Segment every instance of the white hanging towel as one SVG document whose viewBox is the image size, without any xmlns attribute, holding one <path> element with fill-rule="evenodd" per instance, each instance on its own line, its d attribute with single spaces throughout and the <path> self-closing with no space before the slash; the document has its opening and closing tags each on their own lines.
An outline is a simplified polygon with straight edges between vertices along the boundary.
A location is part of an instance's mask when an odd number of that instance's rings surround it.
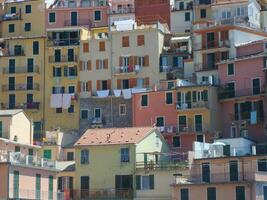
<svg viewBox="0 0 267 200">
<path fill-rule="evenodd" d="M 126 89 L 122 90 L 122 91 L 124 99 L 131 99 L 132 95 L 131 93 L 131 89 Z"/>
<path fill-rule="evenodd" d="M 146 92 L 146 88 L 133 88 L 131 89 L 132 93 L 132 94 L 139 93 L 141 93 Z"/>
<path fill-rule="evenodd" d="M 63 94 L 62 107 L 64 109 L 68 109 L 71 105 L 71 100 L 72 94 Z"/>
<path fill-rule="evenodd" d="M 115 89 L 113 90 L 115 97 L 120 97 L 121 95 L 121 90 L 117 89 Z"/>
<path fill-rule="evenodd" d="M 250 124 L 257 124 L 257 111 L 252 111 L 250 114 Z"/>
<path fill-rule="evenodd" d="M 100 90 L 102 91 L 97 91 L 97 96 L 100 98 L 105 98 L 109 96 L 109 90 Z"/>
<path fill-rule="evenodd" d="M 50 107 L 53 108 L 61 108 L 62 106 L 62 94 L 52 94 L 50 98 Z"/>
</svg>

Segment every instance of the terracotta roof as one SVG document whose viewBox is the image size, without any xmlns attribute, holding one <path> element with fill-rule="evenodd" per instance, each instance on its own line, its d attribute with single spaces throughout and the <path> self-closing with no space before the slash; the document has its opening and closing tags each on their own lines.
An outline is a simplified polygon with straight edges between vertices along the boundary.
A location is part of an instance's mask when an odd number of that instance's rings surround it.
<svg viewBox="0 0 267 200">
<path fill-rule="evenodd" d="M 124 144 L 135 144 L 140 142 L 141 141 L 154 130 L 157 128 L 149 127 L 130 127 L 128 128 L 114 128 L 92 129 L 88 129 L 80 138 L 75 144 L 75 146 L 86 146 L 103 145 Z"/>
</svg>

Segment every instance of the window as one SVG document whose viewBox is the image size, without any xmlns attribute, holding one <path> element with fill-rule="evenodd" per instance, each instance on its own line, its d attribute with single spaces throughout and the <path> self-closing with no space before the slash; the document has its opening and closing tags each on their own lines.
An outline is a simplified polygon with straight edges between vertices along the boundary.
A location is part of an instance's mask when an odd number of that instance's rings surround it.
<svg viewBox="0 0 267 200">
<path fill-rule="evenodd" d="M 19 199 L 19 171 L 14 171 L 13 174 L 13 198 L 18 199 Z"/>
<path fill-rule="evenodd" d="M 230 176 L 230 181 L 238 181 L 238 161 L 231 161 L 229 162 Z"/>
<path fill-rule="evenodd" d="M 150 190 L 154 189 L 154 175 L 144 176 L 137 175 L 136 178 L 136 190 Z"/>
<path fill-rule="evenodd" d="M 122 47 L 129 47 L 129 36 L 123 36 L 122 39 Z"/>
<path fill-rule="evenodd" d="M 189 200 L 189 190 L 186 188 L 182 188 L 184 189 L 180 189 L 180 199 L 183 200 Z"/>
<path fill-rule="evenodd" d="M 65 88 L 60 86 L 55 86 L 53 87 L 52 88 L 52 94 L 61 94 L 65 92 Z"/>
<path fill-rule="evenodd" d="M 50 13 L 49 14 L 49 20 L 48 18 L 49 22 L 50 23 L 55 23 L 56 21 L 56 13 L 54 12 Z"/>
<path fill-rule="evenodd" d="M 83 43 L 83 51 L 84 53 L 88 53 L 89 51 L 89 43 L 87 42 L 85 43 Z"/>
<path fill-rule="evenodd" d="M 25 12 L 26 14 L 30 14 L 31 12 L 31 5 L 26 5 L 25 8 Z"/>
<path fill-rule="evenodd" d="M 74 105 L 71 105 L 68 109 L 68 113 L 74 113 Z"/>
<path fill-rule="evenodd" d="M 81 149 L 80 162 L 82 164 L 88 164 L 89 162 L 89 150 L 85 149 L 83 149 L 82 151 Z"/>
<path fill-rule="evenodd" d="M 34 59 L 30 58 L 28 58 L 27 61 L 27 72 L 33 72 L 34 70 Z"/>
<path fill-rule="evenodd" d="M 234 75 L 234 64 L 233 63 L 229 63 L 227 69 L 227 75 Z"/>
<path fill-rule="evenodd" d="M 180 136 L 173 136 L 173 147 L 180 147 Z"/>
<path fill-rule="evenodd" d="M 85 191 L 83 192 L 88 192 L 89 188 L 89 176 L 81 176 L 80 178 L 81 190 Z"/>
<path fill-rule="evenodd" d="M 39 53 L 39 42 L 38 41 L 34 41 L 33 44 L 33 55 L 38 55 Z"/>
<path fill-rule="evenodd" d="M 216 200 L 216 188 L 214 187 L 208 187 L 207 190 L 207 200 Z"/>
<path fill-rule="evenodd" d="M 61 67 L 53 67 L 53 77 L 61 77 Z"/>
<path fill-rule="evenodd" d="M 20 152 L 20 146 L 15 146 L 15 152 Z"/>
<path fill-rule="evenodd" d="M 145 44 L 144 35 L 138 35 L 137 38 L 137 46 L 143 46 Z"/>
<path fill-rule="evenodd" d="M 227 97 L 230 98 L 235 97 L 235 82 L 229 82 L 231 83 L 227 83 Z"/>
<path fill-rule="evenodd" d="M 185 15 L 185 21 L 190 21 L 190 12 L 186 12 Z"/>
<path fill-rule="evenodd" d="M 24 28 L 25 32 L 31 31 L 31 23 L 25 23 L 25 27 Z"/>
<path fill-rule="evenodd" d="M 32 150 L 34 149 L 28 149 L 28 154 L 29 156 L 33 156 L 34 151 Z"/>
<path fill-rule="evenodd" d="M 142 95 L 141 98 L 141 106 L 144 107 L 148 106 L 148 95 Z"/>
<path fill-rule="evenodd" d="M 62 113 L 62 108 L 56 108 L 56 113 Z"/>
<path fill-rule="evenodd" d="M 172 92 L 167 92 L 166 94 L 166 98 L 165 101 L 166 99 L 166 104 L 169 104 L 167 105 L 172 104 L 173 104 L 173 96 Z"/>
<path fill-rule="evenodd" d="M 12 7 L 10 8 L 11 14 L 16 14 L 16 7 Z"/>
<path fill-rule="evenodd" d="M 198 132 L 202 132 L 203 131 L 202 122 L 202 115 L 195 115 L 195 131 Z"/>
<path fill-rule="evenodd" d="M 128 79 L 123 79 L 122 82 L 122 89 L 129 89 L 130 86 L 129 81 Z"/>
<path fill-rule="evenodd" d="M 206 9 L 201 9 L 200 12 L 200 18 L 206 18 Z"/>
<path fill-rule="evenodd" d="M 73 161 L 74 159 L 74 152 L 67 152 L 67 161 Z"/>
<path fill-rule="evenodd" d="M 186 116 L 179 116 L 178 119 L 178 124 L 179 122 L 178 129 L 179 127 L 179 132 L 186 132 L 187 130 L 187 120 Z"/>
<path fill-rule="evenodd" d="M 209 183 L 210 181 L 210 167 L 209 163 L 202 163 L 202 182 L 204 182 Z M 213 200 L 212 198 L 211 200 Z"/>
<path fill-rule="evenodd" d="M 52 157 L 52 150 L 47 149 L 49 150 L 44 150 L 43 153 L 43 157 L 47 159 L 51 159 Z"/>
<path fill-rule="evenodd" d="M 81 82 L 81 92 L 87 92 L 91 90 L 89 90 L 90 88 L 88 87 L 91 87 L 90 82 L 90 81 L 86 82 Z"/>
<path fill-rule="evenodd" d="M 197 140 L 196 138 L 197 142 L 204 142 L 204 138 L 202 134 L 198 134 L 200 135 L 197 135 Z"/>
<path fill-rule="evenodd" d="M 97 21 L 101 21 L 101 11 L 95 11 L 94 14 L 94 20 Z"/>
<path fill-rule="evenodd" d="M 137 60 L 137 65 L 139 65 L 141 67 L 145 66 L 145 61 L 144 63 L 145 59 L 143 56 L 139 56 Z"/>
<path fill-rule="evenodd" d="M 266 172 L 267 170 L 267 160 L 265 159 L 262 159 L 258 160 L 258 171 L 262 171 Z"/>
<path fill-rule="evenodd" d="M 49 192 L 49 200 L 52 200 L 53 198 L 53 187 L 54 177 L 53 176 L 49 176 L 49 184 L 48 188 Z"/>
<path fill-rule="evenodd" d="M 89 111 L 87 110 L 81 110 L 81 119 L 88 119 L 89 117 Z"/>
<path fill-rule="evenodd" d="M 258 78 L 256 78 L 252 80 L 253 94 L 254 95 L 260 94 L 260 79 Z"/>
<path fill-rule="evenodd" d="M 40 199 L 41 195 L 41 175 L 40 174 L 36 174 L 36 178 L 35 189 L 36 193 L 35 191 L 35 199 Z"/>
<path fill-rule="evenodd" d="M 164 117 L 157 117 L 156 120 L 156 126 L 159 127 L 164 127 Z"/>
<path fill-rule="evenodd" d="M 130 162 L 129 148 L 121 148 L 121 162 Z"/>
<path fill-rule="evenodd" d="M 75 92 L 75 86 L 69 86 L 68 89 L 68 93 L 70 94 L 74 94 Z"/>
<path fill-rule="evenodd" d="M 105 51 L 105 41 L 101 41 L 100 43 L 99 41 L 99 51 Z"/>
<path fill-rule="evenodd" d="M 119 115 L 121 116 L 126 115 L 126 104 L 120 104 L 119 107 Z"/>
<path fill-rule="evenodd" d="M 236 186 L 236 200 L 245 200 L 245 187 L 243 186 Z"/>
<path fill-rule="evenodd" d="M 9 33 L 14 33 L 15 31 L 15 25 L 13 24 L 9 24 Z"/>
</svg>

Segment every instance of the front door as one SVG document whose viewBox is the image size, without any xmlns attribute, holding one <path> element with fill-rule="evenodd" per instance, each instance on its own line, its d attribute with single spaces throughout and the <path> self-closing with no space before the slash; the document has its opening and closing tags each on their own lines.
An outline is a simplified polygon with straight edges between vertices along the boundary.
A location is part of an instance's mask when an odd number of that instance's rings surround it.
<svg viewBox="0 0 267 200">
<path fill-rule="evenodd" d="M 76 26 L 77 24 L 77 18 L 78 20 L 77 12 L 71 12 L 71 24 L 72 26 Z"/>
</svg>

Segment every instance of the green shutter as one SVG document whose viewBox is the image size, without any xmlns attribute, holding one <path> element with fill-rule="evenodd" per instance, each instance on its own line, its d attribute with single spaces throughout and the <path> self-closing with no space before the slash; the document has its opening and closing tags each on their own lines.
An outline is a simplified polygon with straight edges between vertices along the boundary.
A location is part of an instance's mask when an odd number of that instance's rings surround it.
<svg viewBox="0 0 267 200">
<path fill-rule="evenodd" d="M 52 157 L 52 151 L 50 150 L 44 150 L 44 154 L 43 157 L 47 159 L 51 159 Z"/>
<path fill-rule="evenodd" d="M 13 195 L 14 199 L 19 199 L 19 171 L 14 171 L 13 178 Z"/>
<path fill-rule="evenodd" d="M 140 190 L 141 188 L 141 176 L 140 175 L 136 175 L 136 190 Z"/>
<path fill-rule="evenodd" d="M 53 176 L 49 176 L 49 200 L 52 200 L 53 198 Z"/>
<path fill-rule="evenodd" d="M 154 175 L 149 175 L 149 179 L 150 189 L 154 189 Z"/>
<path fill-rule="evenodd" d="M 36 174 L 36 179 L 35 190 L 36 192 L 35 197 L 36 199 L 40 199 L 41 197 L 41 175 L 40 174 Z"/>
</svg>

